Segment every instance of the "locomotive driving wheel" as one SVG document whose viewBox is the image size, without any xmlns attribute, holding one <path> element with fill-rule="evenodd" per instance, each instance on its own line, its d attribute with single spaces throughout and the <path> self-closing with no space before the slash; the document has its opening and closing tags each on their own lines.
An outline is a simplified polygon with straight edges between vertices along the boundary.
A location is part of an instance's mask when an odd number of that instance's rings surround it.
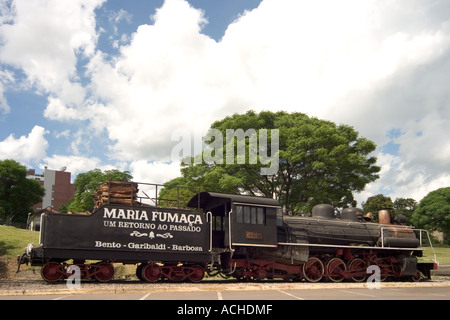
<svg viewBox="0 0 450 320">
<path fill-rule="evenodd" d="M 352 276 L 351 279 L 355 281 L 356 282 L 361 282 L 365 281 L 367 277 L 366 270 L 366 265 L 365 261 L 359 258 L 355 258 L 349 262 L 348 270 Z"/>
<path fill-rule="evenodd" d="M 331 281 L 336 282 L 340 282 L 344 280 L 345 278 L 343 274 L 343 273 L 347 271 L 347 268 L 345 263 L 342 259 L 338 258 L 333 258 L 328 262 L 327 266 L 328 276 Z"/>
<path fill-rule="evenodd" d="M 319 282 L 322 278 L 324 274 L 325 268 L 321 260 L 317 258 L 313 257 L 308 260 L 303 266 L 303 274 L 306 280 L 310 282 Z"/>
</svg>

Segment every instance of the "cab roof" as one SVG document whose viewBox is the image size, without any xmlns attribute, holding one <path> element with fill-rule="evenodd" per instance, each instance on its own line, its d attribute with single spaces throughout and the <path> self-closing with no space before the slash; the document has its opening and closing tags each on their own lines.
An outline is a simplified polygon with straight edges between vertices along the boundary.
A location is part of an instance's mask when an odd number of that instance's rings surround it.
<svg viewBox="0 0 450 320">
<path fill-rule="evenodd" d="M 195 195 L 187 204 L 188 207 L 206 209 L 218 206 L 225 203 L 230 202 L 249 205 L 270 206 L 274 206 L 279 207 L 280 205 L 278 201 L 274 199 L 270 198 L 251 196 L 230 194 L 211 192 L 200 192 Z"/>
</svg>

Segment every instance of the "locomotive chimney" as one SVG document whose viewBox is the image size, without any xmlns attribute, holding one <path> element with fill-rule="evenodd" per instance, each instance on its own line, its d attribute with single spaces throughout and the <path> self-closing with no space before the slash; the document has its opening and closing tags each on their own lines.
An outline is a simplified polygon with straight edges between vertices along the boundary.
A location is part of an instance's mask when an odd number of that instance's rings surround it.
<svg viewBox="0 0 450 320">
<path fill-rule="evenodd" d="M 379 218 L 379 223 L 382 224 L 391 224 L 390 211 L 387 209 L 381 209 L 383 210 L 379 210 L 378 214 Z"/>
</svg>

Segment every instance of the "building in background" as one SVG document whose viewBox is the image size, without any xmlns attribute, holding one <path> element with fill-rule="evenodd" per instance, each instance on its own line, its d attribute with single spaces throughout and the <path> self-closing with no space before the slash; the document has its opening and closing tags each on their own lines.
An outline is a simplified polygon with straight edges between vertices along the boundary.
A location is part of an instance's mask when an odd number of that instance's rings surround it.
<svg viewBox="0 0 450 320">
<path fill-rule="evenodd" d="M 36 174 L 35 170 L 33 169 L 28 170 L 27 178 L 39 181 L 46 191 L 41 203 L 34 205 L 34 212 L 29 216 L 28 227 L 31 230 L 39 230 L 40 216 L 43 212 L 52 211 L 58 211 L 60 206 L 67 203 L 70 199 L 74 197 L 75 192 L 75 188 L 71 181 L 71 173 L 64 171 L 67 169 L 64 167 L 59 170 L 52 170 L 45 167 L 43 174 Z"/>
</svg>

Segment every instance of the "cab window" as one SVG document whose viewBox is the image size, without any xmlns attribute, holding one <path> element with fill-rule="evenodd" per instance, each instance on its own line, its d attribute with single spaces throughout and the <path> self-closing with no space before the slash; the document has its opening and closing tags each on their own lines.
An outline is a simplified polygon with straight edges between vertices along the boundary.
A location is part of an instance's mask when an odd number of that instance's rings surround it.
<svg viewBox="0 0 450 320">
<path fill-rule="evenodd" d="M 266 217 L 265 208 L 263 207 L 256 207 L 248 206 L 236 205 L 236 222 L 241 224 L 264 225 L 265 225 Z"/>
</svg>

